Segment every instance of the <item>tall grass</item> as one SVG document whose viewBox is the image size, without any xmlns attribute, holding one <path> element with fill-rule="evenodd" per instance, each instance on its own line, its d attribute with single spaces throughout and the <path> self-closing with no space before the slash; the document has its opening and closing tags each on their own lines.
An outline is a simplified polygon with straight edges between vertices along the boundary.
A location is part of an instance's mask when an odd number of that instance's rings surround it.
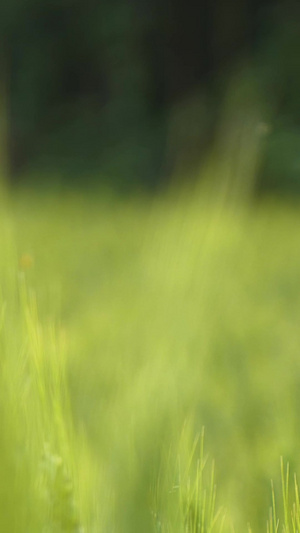
<svg viewBox="0 0 300 533">
<path fill-rule="evenodd" d="M 209 473 L 207 466 L 208 457 L 204 453 L 204 430 L 193 441 L 191 427 L 187 423 L 183 429 L 178 448 L 169 451 L 168 457 L 164 457 L 164 462 L 154 489 L 154 508 L 153 512 L 154 524 L 154 530 L 158 532 L 185 532 L 194 533 L 222 531 L 225 517 L 224 511 L 220 508 L 216 509 L 216 488 L 214 476 L 214 463 L 212 462 Z"/>
<path fill-rule="evenodd" d="M 284 462 L 282 457 L 280 461 L 281 481 L 281 501 L 276 502 L 276 497 L 273 482 L 271 483 L 272 503 L 269 514 L 269 519 L 267 523 L 267 533 L 275 533 L 279 532 L 286 533 L 298 533 L 300 530 L 300 506 L 298 482 L 296 474 L 294 474 L 292 484 L 290 478 L 290 468 L 288 462 L 285 467 Z"/>
<path fill-rule="evenodd" d="M 299 215 L 296 209 L 270 201 L 260 206 L 228 207 L 203 192 L 170 199 L 121 201 L 72 195 L 62 198 L 21 191 L 2 207 L 0 221 L 0 334 L 1 356 L 0 391 L 0 532 L 111 532 L 212 533 L 247 530 L 270 533 L 299 531 L 299 500 L 297 484 L 291 490 L 289 474 L 282 469 L 283 496 L 278 498 L 280 477 L 277 473 L 278 458 L 283 455 L 295 471 L 299 471 L 298 437 L 299 359 L 298 354 L 299 338 L 298 315 L 300 300 L 299 267 Z M 274 492 L 270 499 L 270 478 L 274 478 Z M 206 427 L 205 445 L 201 427 Z M 272 513 L 267 513 L 271 498 Z"/>
<path fill-rule="evenodd" d="M 1 241 L 2 249 L 0 297 L 1 319 L 0 339 L 1 347 L 0 404 L 1 427 L 0 438 L 0 531 L 37 531 L 78 532 L 85 531 L 84 524 L 88 523 L 90 509 L 85 509 L 80 498 L 80 469 L 76 464 L 85 458 L 78 453 L 72 426 L 68 394 L 65 377 L 65 365 L 63 343 L 53 321 L 40 321 L 36 296 L 32 288 L 28 287 L 23 269 L 25 267 L 24 260 L 18 265 L 15 244 L 12 240 L 11 222 L 7 213 L 1 218 Z"/>
</svg>

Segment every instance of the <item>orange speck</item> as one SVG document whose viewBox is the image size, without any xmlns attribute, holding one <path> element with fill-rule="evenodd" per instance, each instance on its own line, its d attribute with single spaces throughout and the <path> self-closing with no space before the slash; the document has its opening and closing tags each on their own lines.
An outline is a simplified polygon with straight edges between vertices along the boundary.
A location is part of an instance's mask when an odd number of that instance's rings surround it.
<svg viewBox="0 0 300 533">
<path fill-rule="evenodd" d="M 20 258 L 19 262 L 19 266 L 23 271 L 30 269 L 33 265 L 33 257 L 28 253 L 23 253 Z"/>
</svg>

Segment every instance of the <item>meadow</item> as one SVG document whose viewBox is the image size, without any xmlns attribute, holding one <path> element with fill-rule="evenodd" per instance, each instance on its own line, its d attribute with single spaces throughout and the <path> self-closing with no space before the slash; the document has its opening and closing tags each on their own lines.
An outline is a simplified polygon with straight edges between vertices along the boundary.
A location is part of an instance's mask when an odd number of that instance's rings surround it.
<svg viewBox="0 0 300 533">
<path fill-rule="evenodd" d="M 0 335 L 1 353 L 0 394 L 0 531 L 7 533 L 136 533 L 300 532 L 300 504 L 293 474 L 300 471 L 299 441 L 300 347 L 300 205 L 272 199 L 240 204 L 200 191 L 161 195 L 155 198 L 139 197 L 120 199 L 107 195 L 40 192 L 24 189 L 2 198 L 0 220 Z"/>
</svg>

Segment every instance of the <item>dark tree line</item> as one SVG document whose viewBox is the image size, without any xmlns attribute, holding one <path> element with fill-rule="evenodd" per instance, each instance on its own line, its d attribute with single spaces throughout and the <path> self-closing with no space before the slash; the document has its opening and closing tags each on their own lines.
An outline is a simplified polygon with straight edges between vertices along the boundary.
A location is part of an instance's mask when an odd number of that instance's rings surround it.
<svg viewBox="0 0 300 533">
<path fill-rule="evenodd" d="M 177 154 L 169 151 L 170 137 L 175 136 L 175 152 L 187 141 L 187 158 L 200 158 L 213 139 L 224 82 L 231 68 L 240 61 L 262 57 L 263 72 L 271 91 L 275 85 L 279 92 L 276 104 L 283 115 L 300 106 L 300 97 L 293 93 L 289 101 L 289 83 L 300 84 L 297 65 L 290 65 L 290 72 L 285 62 L 293 62 L 293 46 L 300 43 L 296 34 L 291 44 L 290 25 L 294 26 L 295 35 L 300 28 L 293 2 L 274 3 L 269 0 L 243 0 L 186 2 L 180 0 L 47 0 L 4 0 L 0 9 L 0 26 L 2 37 L 2 77 L 7 93 L 9 125 L 8 136 L 10 166 L 13 179 L 17 179 L 29 169 L 51 169 L 73 177 L 88 174 L 112 178 L 122 183 L 154 185 L 171 169 Z M 290 21 L 282 43 L 275 32 L 282 15 Z M 173 112 L 177 119 L 170 134 L 170 122 Z M 277 76 L 281 76 L 279 90 Z M 291 54 L 285 60 L 284 53 Z"/>
</svg>

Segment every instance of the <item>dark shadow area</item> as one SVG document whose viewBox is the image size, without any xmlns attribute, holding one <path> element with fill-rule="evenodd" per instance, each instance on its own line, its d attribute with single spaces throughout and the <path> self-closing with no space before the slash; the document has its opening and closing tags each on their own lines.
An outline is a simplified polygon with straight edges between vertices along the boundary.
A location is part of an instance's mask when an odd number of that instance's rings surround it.
<svg viewBox="0 0 300 533">
<path fill-rule="evenodd" d="M 214 145 L 227 89 L 232 75 L 242 67 L 251 67 L 260 89 L 261 120 L 268 132 L 268 140 L 264 144 L 258 182 L 258 190 L 300 190 L 300 165 L 299 161 L 300 135 L 300 69 L 298 59 L 300 40 L 300 17 L 297 3 L 250 0 L 223 2 L 200 2 L 188 5 L 180 0 L 105 0 L 101 2 L 72 0 L 56 1 L 29 0 L 23 2 L 3 0 L 0 10 L 2 41 L 2 87 L 6 94 L 7 140 L 10 179 L 12 183 L 25 182 L 29 177 L 34 180 L 56 180 L 69 186 L 93 184 L 102 184 L 123 192 L 137 190 L 154 191 L 165 185 L 178 169 L 187 176 L 200 166 Z"/>
</svg>

